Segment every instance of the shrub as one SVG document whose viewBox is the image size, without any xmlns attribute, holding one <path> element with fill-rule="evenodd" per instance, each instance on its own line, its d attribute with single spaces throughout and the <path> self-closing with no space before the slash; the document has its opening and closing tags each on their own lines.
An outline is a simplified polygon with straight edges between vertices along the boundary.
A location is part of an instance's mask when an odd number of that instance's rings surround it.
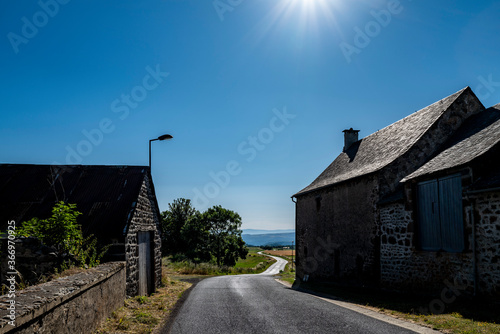
<svg viewBox="0 0 500 334">
<path fill-rule="evenodd" d="M 57 256 L 63 262 L 61 270 L 71 266 L 72 262 L 76 261 L 80 267 L 93 267 L 101 263 L 100 261 L 111 245 L 105 246 L 99 253 L 97 249 L 97 239 L 92 235 L 84 238 L 81 230 L 81 226 L 77 223 L 77 217 L 82 214 L 76 210 L 76 204 L 67 204 L 62 201 L 56 203 L 52 210 L 52 216 L 46 219 L 33 218 L 29 221 L 23 222 L 16 232 L 17 236 L 34 237 L 38 239 L 41 243 L 54 249 Z"/>
</svg>

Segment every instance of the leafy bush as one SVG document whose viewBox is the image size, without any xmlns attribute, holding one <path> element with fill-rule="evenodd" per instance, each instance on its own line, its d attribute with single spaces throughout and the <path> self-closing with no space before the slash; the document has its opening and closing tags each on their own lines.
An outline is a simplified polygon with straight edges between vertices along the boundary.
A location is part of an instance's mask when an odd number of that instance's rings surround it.
<svg viewBox="0 0 500 334">
<path fill-rule="evenodd" d="M 82 214 L 76 210 L 76 204 L 67 204 L 62 201 L 56 203 L 52 210 L 52 216 L 46 219 L 33 218 L 29 221 L 23 222 L 16 232 L 17 236 L 32 237 L 36 238 L 45 245 L 53 248 L 58 258 L 62 261 L 62 265 L 61 269 L 71 266 L 72 262 L 76 262 L 81 267 L 93 267 L 101 263 L 100 261 L 111 245 L 104 246 L 98 253 L 97 244 L 97 239 L 92 235 L 84 238 L 81 230 L 81 226 L 77 223 L 77 217 Z"/>
<path fill-rule="evenodd" d="M 76 204 L 65 204 L 63 201 L 56 203 L 52 210 L 52 216 L 47 219 L 32 218 L 32 219 L 23 223 L 17 230 L 17 236 L 34 237 L 47 246 L 54 247 L 59 257 L 63 257 L 63 255 L 68 253 L 75 248 L 78 243 L 82 242 L 83 238 L 80 225 L 75 221 L 81 213 L 76 210 Z"/>
</svg>

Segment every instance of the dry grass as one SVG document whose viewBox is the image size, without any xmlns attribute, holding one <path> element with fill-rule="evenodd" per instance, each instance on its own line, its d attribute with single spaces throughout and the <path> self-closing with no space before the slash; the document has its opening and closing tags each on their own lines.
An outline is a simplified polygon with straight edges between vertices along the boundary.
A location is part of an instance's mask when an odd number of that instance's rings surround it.
<svg viewBox="0 0 500 334">
<path fill-rule="evenodd" d="M 88 269 L 75 266 L 73 266 L 59 273 L 55 273 L 51 275 L 47 281 L 49 281 L 63 277 L 65 277 L 77 274 L 83 272 L 84 272 Z"/>
<path fill-rule="evenodd" d="M 267 251 L 263 251 L 263 253 L 276 256 L 295 256 L 295 250 L 265 250 Z"/>
<path fill-rule="evenodd" d="M 192 284 L 175 280 L 168 277 L 163 270 L 162 287 L 155 293 L 150 296 L 140 296 L 127 299 L 124 306 L 113 313 L 98 329 L 95 334 L 112 333 L 131 333 L 135 334 L 150 333 L 162 326 L 167 317 L 172 311 L 175 305 L 182 295 Z"/>
</svg>

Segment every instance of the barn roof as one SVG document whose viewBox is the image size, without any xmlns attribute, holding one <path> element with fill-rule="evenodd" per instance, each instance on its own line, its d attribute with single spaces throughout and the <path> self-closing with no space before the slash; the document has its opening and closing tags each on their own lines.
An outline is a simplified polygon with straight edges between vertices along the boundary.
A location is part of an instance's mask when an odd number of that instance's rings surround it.
<svg viewBox="0 0 500 334">
<path fill-rule="evenodd" d="M 148 167 L 136 166 L 96 166 L 68 165 L 62 166 L 50 165 L 0 164 L 0 229 L 4 231 L 7 220 L 15 220 L 17 225 L 36 216 L 41 219 L 48 218 L 51 214 L 51 210 L 55 203 L 61 200 L 77 205 L 77 210 L 83 213 L 77 220 L 81 225 L 84 235 L 94 234 L 101 239 L 121 238 L 125 232 L 128 223 L 136 204 L 143 181 L 148 172 Z"/>
<path fill-rule="evenodd" d="M 472 90 L 467 87 L 396 122 L 352 144 L 346 151 L 341 153 L 311 184 L 293 196 L 298 196 L 322 188 L 329 186 L 377 171 L 388 165 L 409 150 L 445 112 L 462 94 L 473 94 Z"/>
<path fill-rule="evenodd" d="M 481 156 L 488 152 L 500 143 L 500 104 L 497 105 L 483 111 L 469 118 L 456 133 L 456 135 L 452 137 L 444 150 L 417 170 L 402 180 L 404 182 L 416 178 L 464 165 Z"/>
</svg>

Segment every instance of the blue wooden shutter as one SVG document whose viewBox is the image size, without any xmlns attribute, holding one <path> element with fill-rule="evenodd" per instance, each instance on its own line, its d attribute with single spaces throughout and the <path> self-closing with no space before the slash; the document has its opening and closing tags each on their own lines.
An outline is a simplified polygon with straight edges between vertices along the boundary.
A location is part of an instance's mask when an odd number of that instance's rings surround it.
<svg viewBox="0 0 500 334">
<path fill-rule="evenodd" d="M 439 200 L 442 242 L 442 249 L 449 252 L 461 252 L 464 248 L 464 231 L 463 222 L 462 199 L 462 194 L 461 175 L 454 175 L 449 177 L 439 179 Z"/>
<path fill-rule="evenodd" d="M 420 244 L 421 249 L 429 251 L 441 250 L 441 232 L 439 208 L 439 200 L 438 183 L 436 179 L 432 181 L 424 182 L 418 184 L 418 209 Z"/>
</svg>

